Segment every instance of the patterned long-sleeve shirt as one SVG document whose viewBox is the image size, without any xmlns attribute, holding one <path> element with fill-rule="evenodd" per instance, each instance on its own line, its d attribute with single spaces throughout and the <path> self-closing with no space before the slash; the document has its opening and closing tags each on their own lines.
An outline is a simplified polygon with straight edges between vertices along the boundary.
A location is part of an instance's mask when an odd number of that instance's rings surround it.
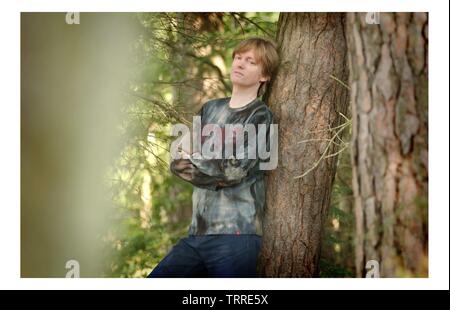
<svg viewBox="0 0 450 310">
<path fill-rule="evenodd" d="M 248 136 L 244 134 L 244 158 L 239 157 L 236 148 L 236 140 L 233 139 L 234 146 L 233 157 L 225 157 L 225 141 L 224 128 L 224 124 L 254 124 L 258 135 L 258 124 L 266 124 L 265 131 L 266 151 L 270 151 L 269 145 L 270 133 L 270 126 L 273 122 L 273 114 L 263 102 L 257 98 L 245 106 L 238 108 L 229 107 L 230 97 L 208 101 L 200 111 L 202 129 L 207 124 L 218 124 L 222 130 L 222 159 L 199 159 L 189 158 L 194 167 L 190 181 L 194 186 L 192 199 L 193 203 L 193 213 L 192 220 L 189 230 L 189 235 L 232 234 L 253 234 L 262 235 L 262 223 L 265 204 L 265 186 L 264 175 L 267 170 L 261 170 L 258 163 L 267 161 L 270 159 L 260 159 L 257 151 L 258 143 L 249 143 Z M 176 168 L 176 159 L 171 164 L 171 171 L 179 176 L 180 172 Z M 201 146 L 213 137 L 217 140 L 217 135 L 211 135 L 206 138 L 202 137 Z M 248 156 L 251 152 L 251 148 L 256 148 L 256 157 Z"/>
</svg>

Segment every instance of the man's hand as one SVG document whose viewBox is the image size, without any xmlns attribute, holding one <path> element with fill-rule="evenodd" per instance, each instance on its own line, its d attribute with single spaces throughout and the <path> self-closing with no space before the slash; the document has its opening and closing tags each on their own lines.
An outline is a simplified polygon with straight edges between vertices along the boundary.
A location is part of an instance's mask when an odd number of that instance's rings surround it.
<svg viewBox="0 0 450 310">
<path fill-rule="evenodd" d="M 180 153 L 182 159 L 190 159 L 190 157 L 191 155 L 183 150 L 182 150 L 178 153 Z"/>
<path fill-rule="evenodd" d="M 181 178 L 185 180 L 190 181 L 193 179 L 193 174 L 195 170 L 195 168 L 191 162 L 187 159 L 178 159 L 173 161 L 173 168 L 178 174 Z"/>
</svg>

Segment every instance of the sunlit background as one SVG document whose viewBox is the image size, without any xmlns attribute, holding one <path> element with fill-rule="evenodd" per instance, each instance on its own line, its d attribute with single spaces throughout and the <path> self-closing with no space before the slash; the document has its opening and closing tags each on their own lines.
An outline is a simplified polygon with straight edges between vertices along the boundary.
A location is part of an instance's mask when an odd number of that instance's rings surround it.
<svg viewBox="0 0 450 310">
<path fill-rule="evenodd" d="M 228 77 L 233 47 L 244 38 L 254 35 L 274 38 L 279 13 L 80 13 L 79 24 L 67 24 L 66 13 L 23 13 L 21 17 L 21 277 L 65 277 L 68 271 L 65 264 L 72 259 L 79 263 L 81 277 L 145 277 L 181 236 L 186 235 L 190 220 L 192 187 L 171 175 L 167 168 L 170 123 L 182 122 L 188 124 L 191 117 L 207 99 L 231 95 L 231 85 Z M 353 218 L 351 182 L 351 168 L 348 152 L 342 152 L 339 160 L 338 177 L 335 183 L 322 253 L 321 276 L 354 276 L 353 247 Z"/>
</svg>

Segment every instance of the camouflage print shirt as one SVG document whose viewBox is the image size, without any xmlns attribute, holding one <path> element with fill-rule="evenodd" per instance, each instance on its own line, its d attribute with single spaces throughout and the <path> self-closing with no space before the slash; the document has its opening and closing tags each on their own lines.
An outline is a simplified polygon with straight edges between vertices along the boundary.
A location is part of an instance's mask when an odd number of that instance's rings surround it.
<svg viewBox="0 0 450 310">
<path fill-rule="evenodd" d="M 264 175 L 267 170 L 260 170 L 260 162 L 270 160 L 268 159 L 260 160 L 256 149 L 256 157 L 248 156 L 250 148 L 258 147 L 256 142 L 249 144 L 248 137 L 245 133 L 244 138 L 244 158 L 238 156 L 234 147 L 232 157 L 225 157 L 225 144 L 222 144 L 222 159 L 190 159 L 195 168 L 190 181 L 194 186 L 193 197 L 193 213 L 192 220 L 189 230 L 189 235 L 230 234 L 253 234 L 262 235 L 262 223 L 265 204 L 265 186 Z M 273 114 L 265 104 L 257 98 L 245 106 L 238 108 L 231 108 L 229 105 L 230 97 L 208 101 L 200 111 L 202 129 L 207 124 L 218 124 L 222 130 L 222 138 L 221 143 L 225 143 L 224 124 L 254 124 L 258 134 L 258 124 L 265 124 L 266 151 L 270 151 L 269 139 L 271 139 L 269 127 L 273 120 Z M 205 144 L 213 135 L 201 138 L 201 145 Z M 175 159 L 171 164 L 171 170 L 175 175 L 179 173 L 174 166 Z M 221 135 L 214 135 L 216 139 Z M 234 146 L 237 140 L 233 139 Z"/>
</svg>

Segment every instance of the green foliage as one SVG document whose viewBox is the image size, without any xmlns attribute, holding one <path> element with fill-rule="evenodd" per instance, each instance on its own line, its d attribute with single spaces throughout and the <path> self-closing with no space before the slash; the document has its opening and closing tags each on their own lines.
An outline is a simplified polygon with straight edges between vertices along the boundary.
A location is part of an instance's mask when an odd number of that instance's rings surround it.
<svg viewBox="0 0 450 310">
<path fill-rule="evenodd" d="M 319 268 L 320 272 L 319 277 L 324 278 L 339 278 L 354 277 L 354 273 L 352 271 L 345 267 L 331 263 L 327 260 L 321 259 L 319 263 Z"/>
<path fill-rule="evenodd" d="M 322 241 L 322 253 L 320 263 L 320 277 L 355 277 L 354 254 L 354 245 L 355 223 L 353 208 L 353 193 L 351 185 L 352 173 L 352 169 L 350 159 L 350 150 L 348 148 L 339 154 L 336 174 L 332 189 L 330 209 L 324 227 L 324 233 Z M 350 127 L 344 133 L 342 140 L 346 143 L 350 136 Z"/>
<path fill-rule="evenodd" d="M 108 175 L 114 209 L 108 222 L 112 224 L 107 234 L 103 237 L 105 249 L 109 259 L 105 264 L 105 277 L 145 277 L 180 238 L 186 235 L 191 215 L 191 204 L 192 186 L 173 176 L 168 169 L 170 143 L 173 138 L 169 135 L 170 124 L 182 122 L 187 124 L 205 98 L 230 95 L 231 87 L 228 76 L 232 51 L 238 42 L 249 36 L 262 36 L 274 38 L 277 25 L 278 13 L 139 13 L 135 16 L 138 32 L 136 40 L 131 47 L 134 53 L 133 62 L 134 73 L 125 90 L 124 103 L 126 117 L 120 128 L 123 138 L 122 152 Z M 350 183 L 351 173 L 348 149 L 340 154 L 338 168 L 332 194 L 332 204 L 325 228 L 320 277 L 347 277 L 353 274 L 353 251 L 352 246 L 353 220 Z M 339 230 L 333 228 L 333 220 L 339 221 Z"/>
<path fill-rule="evenodd" d="M 137 13 L 135 17 L 137 36 L 131 47 L 133 54 L 133 74 L 124 92 L 124 112 L 126 116 L 120 128 L 124 143 L 121 147 L 121 154 L 109 171 L 107 179 L 114 208 L 109 221 L 111 226 L 107 234 L 103 236 L 105 252 L 109 258 L 105 265 L 104 275 L 110 277 L 145 277 L 181 237 L 186 235 L 191 215 L 191 204 L 192 186 L 174 177 L 168 169 L 170 143 L 173 139 L 170 135 L 170 124 L 181 122 L 187 124 L 205 95 L 213 97 L 230 95 L 231 87 L 227 71 L 231 64 L 232 50 L 237 43 L 248 36 L 257 36 L 275 37 L 277 13 Z"/>
</svg>

